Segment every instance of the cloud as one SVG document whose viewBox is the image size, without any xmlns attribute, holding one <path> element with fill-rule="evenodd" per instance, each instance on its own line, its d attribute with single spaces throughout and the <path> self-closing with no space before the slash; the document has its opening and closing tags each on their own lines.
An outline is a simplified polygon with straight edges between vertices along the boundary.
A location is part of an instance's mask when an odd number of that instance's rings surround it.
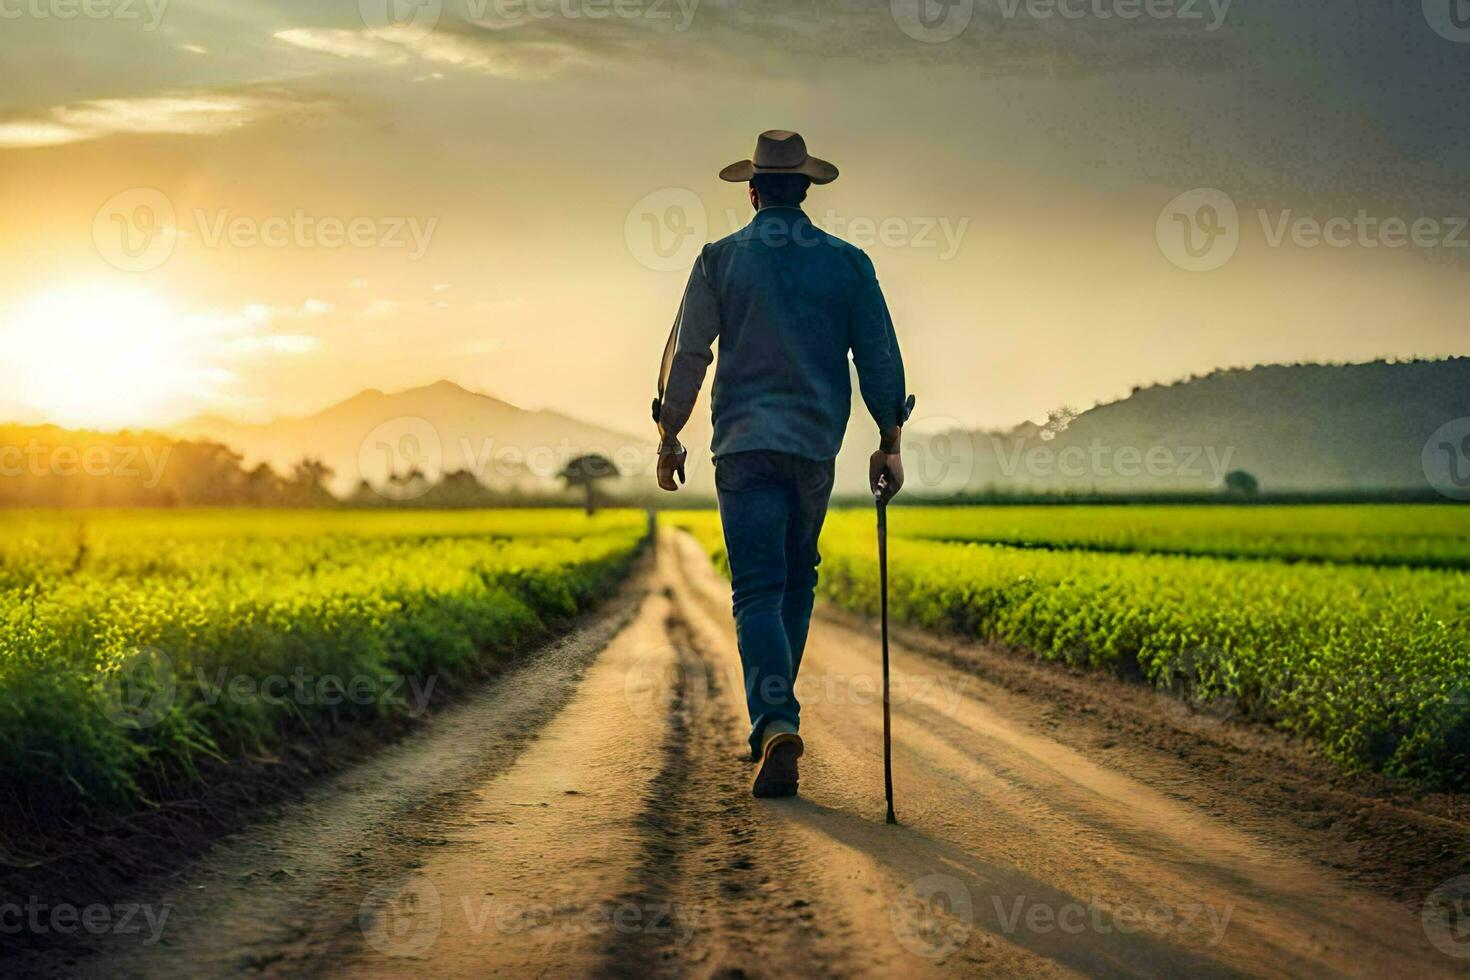
<svg viewBox="0 0 1470 980">
<path fill-rule="evenodd" d="M 442 65 L 470 72 L 517 80 L 545 78 L 579 57 L 577 49 L 569 44 L 554 40 L 506 39 L 486 30 L 446 27 L 424 35 L 408 27 L 368 30 L 301 28 L 278 31 L 274 39 L 299 48 L 345 59 L 367 61 L 387 66 L 414 64 Z M 440 73 L 418 78 L 438 78 Z"/>
<path fill-rule="evenodd" d="M 321 344 L 320 339 L 314 336 L 299 334 L 272 334 L 263 336 L 250 336 L 237 338 L 230 343 L 229 348 L 231 353 L 246 355 L 262 353 L 271 353 L 287 355 L 298 355 L 311 352 L 319 348 Z"/>
<path fill-rule="evenodd" d="M 409 60 L 409 53 L 403 45 L 392 43 L 376 35 L 361 30 L 301 28 L 281 31 L 274 34 L 276 39 L 303 49 L 332 55 L 343 58 L 361 58 L 389 64 L 401 64 Z"/>
<path fill-rule="evenodd" d="M 24 120 L 20 121 L 0 123 L 0 147 L 15 148 L 61 145 L 91 138 L 89 134 L 59 123 L 45 120 Z"/>
<path fill-rule="evenodd" d="M 279 89 L 244 89 L 233 91 L 199 91 L 130 98 L 88 100 L 51 107 L 38 112 L 0 121 L 0 149 L 61 145 L 123 134 L 214 135 L 235 130 L 268 118 L 284 115 L 313 105 L 313 101 Z"/>
<path fill-rule="evenodd" d="M 308 298 L 299 310 L 293 311 L 291 315 L 304 316 L 321 316 L 334 311 L 334 305 L 325 301 Z"/>
<path fill-rule="evenodd" d="M 361 316 L 374 318 L 390 316 L 396 313 L 400 308 L 397 302 L 385 299 L 373 299 L 362 312 Z"/>
<path fill-rule="evenodd" d="M 309 297 L 299 306 L 273 306 L 262 303 L 252 303 L 235 310 L 204 312 L 185 318 L 196 336 L 214 338 L 220 351 L 228 355 L 246 355 L 269 354 L 296 355 L 312 352 L 322 345 L 319 338 L 305 333 L 274 333 L 274 324 L 280 320 L 296 320 L 323 316 L 335 310 L 333 304 Z"/>
</svg>

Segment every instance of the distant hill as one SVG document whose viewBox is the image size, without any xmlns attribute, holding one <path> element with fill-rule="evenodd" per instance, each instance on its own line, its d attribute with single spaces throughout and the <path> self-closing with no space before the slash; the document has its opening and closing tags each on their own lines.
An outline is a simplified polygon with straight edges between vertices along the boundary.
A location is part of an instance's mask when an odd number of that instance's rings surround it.
<svg viewBox="0 0 1470 980">
<path fill-rule="evenodd" d="M 1470 357 L 1445 360 L 1341 365 L 1297 364 L 1223 370 L 1173 383 L 1138 388 L 1127 398 L 1043 423 L 1027 422 L 1005 432 L 940 429 L 924 422 L 924 391 L 905 441 L 910 501 L 991 492 L 1185 492 L 1218 490 L 1227 470 L 1247 470 L 1265 493 L 1315 491 L 1427 491 L 1420 455 L 1428 436 L 1451 419 L 1470 417 Z M 363 478 L 379 487 L 391 478 L 412 479 L 414 469 L 434 483 L 444 474 L 468 471 L 493 490 L 535 494 L 560 485 L 554 475 L 575 455 L 596 450 L 613 457 L 626 477 L 608 489 L 617 494 L 655 495 L 651 468 L 654 439 L 618 433 L 554 411 L 530 411 L 446 381 L 392 394 L 371 389 L 313 415 L 252 425 L 206 416 L 174 428 L 175 435 L 217 440 L 244 454 L 247 464 L 266 462 L 285 474 L 306 456 L 321 460 L 335 472 L 327 486 L 340 496 L 351 496 Z M 874 444 L 871 424 L 856 398 L 844 451 L 838 462 L 837 494 L 860 495 L 866 491 L 866 459 Z M 691 446 L 690 481 L 679 500 L 713 496 L 712 467 L 707 463 L 708 424 L 707 391 L 685 436 Z"/>
<path fill-rule="evenodd" d="M 248 464 L 264 462 L 285 473 L 306 456 L 322 461 L 334 471 L 328 485 L 339 496 L 349 496 L 363 479 L 379 487 L 392 477 L 407 478 L 415 471 L 436 483 L 442 474 L 469 470 L 491 489 L 535 492 L 559 485 L 556 475 L 570 458 L 593 450 L 612 457 L 626 474 L 651 470 L 653 438 L 640 439 L 550 411 L 530 411 L 446 381 L 391 394 L 371 388 L 315 414 L 254 424 L 204 415 L 170 430 L 180 436 L 218 440 L 243 454 Z"/>
<path fill-rule="evenodd" d="M 1180 491 L 1216 489 L 1226 470 L 1246 470 L 1258 480 L 1262 491 L 1427 490 L 1420 456 L 1428 436 L 1451 419 L 1470 417 L 1470 357 L 1431 361 L 1337 365 L 1275 365 L 1219 371 L 1175 383 L 1136 389 L 1130 397 L 1043 425 L 1028 423 L 1006 433 L 924 432 L 921 424 L 906 444 L 910 481 L 917 493 L 941 497 L 960 491 Z M 861 477 L 844 472 L 840 486 L 861 482 Z"/>
</svg>

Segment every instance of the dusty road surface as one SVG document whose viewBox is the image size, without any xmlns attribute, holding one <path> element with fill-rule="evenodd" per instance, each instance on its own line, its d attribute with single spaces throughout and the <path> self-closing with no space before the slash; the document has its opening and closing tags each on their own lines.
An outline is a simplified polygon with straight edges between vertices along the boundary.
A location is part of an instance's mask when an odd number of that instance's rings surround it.
<svg viewBox="0 0 1470 980">
<path fill-rule="evenodd" d="M 363 764 L 326 781 L 300 803 L 221 844 L 155 899 L 169 914 L 157 943 L 121 942 L 79 968 L 95 976 L 313 975 L 453 977 L 607 975 L 650 976 L 1463 975 L 1470 962 L 1432 944 L 1413 904 L 1331 865 L 1332 834 L 1243 799 L 1169 752 L 1130 746 L 1126 730 L 1100 741 L 1074 725 L 1061 732 L 1049 705 L 1069 689 L 1025 693 L 904 641 L 894 644 L 895 740 L 899 827 L 884 826 L 876 644 L 869 625 L 826 614 L 815 622 L 801 685 L 807 751 L 799 800 L 753 801 L 727 588 L 689 538 L 665 531 L 653 566 L 599 619 Z"/>
</svg>

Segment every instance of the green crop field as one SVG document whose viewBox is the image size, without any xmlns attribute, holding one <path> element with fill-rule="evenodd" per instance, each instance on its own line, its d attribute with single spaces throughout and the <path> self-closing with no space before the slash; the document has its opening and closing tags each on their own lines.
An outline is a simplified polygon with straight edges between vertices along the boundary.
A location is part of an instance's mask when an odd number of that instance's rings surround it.
<svg viewBox="0 0 1470 980">
<path fill-rule="evenodd" d="M 1052 506 L 895 508 L 894 521 L 906 538 L 1000 544 L 1016 547 L 1259 558 L 1277 560 L 1470 569 L 1470 508 L 1434 505 L 1392 505 L 1368 504 L 1308 506 L 1134 506 L 1060 507 Z"/>
<path fill-rule="evenodd" d="M 1470 786 L 1470 570 L 1470 507 L 1404 505 L 1357 507 L 1054 507 L 894 508 L 890 513 L 891 610 L 896 619 L 927 628 L 1023 647 L 1038 657 L 1107 670 L 1316 739 L 1330 756 L 1348 768 L 1372 768 L 1438 785 Z M 823 534 L 820 594 L 840 605 L 873 614 L 878 607 L 873 513 L 865 509 L 833 512 Z M 693 532 L 717 561 L 723 562 L 723 541 L 715 512 L 672 514 L 666 519 Z"/>
<path fill-rule="evenodd" d="M 160 781 L 193 778 L 199 760 L 268 752 L 290 733 L 348 718 L 419 711 L 436 683 L 481 673 L 609 593 L 628 570 L 647 528 L 641 512 L 607 512 L 592 519 L 568 510 L 412 513 L 227 511 L 141 512 L 0 512 L 0 768 L 17 789 L 111 803 L 136 801 Z"/>
</svg>

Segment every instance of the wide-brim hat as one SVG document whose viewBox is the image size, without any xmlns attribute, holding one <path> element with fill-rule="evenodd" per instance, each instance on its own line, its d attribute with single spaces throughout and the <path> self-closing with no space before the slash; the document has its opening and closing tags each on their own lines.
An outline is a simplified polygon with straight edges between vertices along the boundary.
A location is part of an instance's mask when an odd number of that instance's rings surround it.
<svg viewBox="0 0 1470 980">
<path fill-rule="evenodd" d="M 831 163 L 808 154 L 803 136 L 792 131 L 770 130 L 759 135 L 753 158 L 732 163 L 719 172 L 720 179 L 735 182 L 747 182 L 756 174 L 799 174 L 809 177 L 814 184 L 826 184 L 838 178 L 838 168 Z"/>
</svg>

